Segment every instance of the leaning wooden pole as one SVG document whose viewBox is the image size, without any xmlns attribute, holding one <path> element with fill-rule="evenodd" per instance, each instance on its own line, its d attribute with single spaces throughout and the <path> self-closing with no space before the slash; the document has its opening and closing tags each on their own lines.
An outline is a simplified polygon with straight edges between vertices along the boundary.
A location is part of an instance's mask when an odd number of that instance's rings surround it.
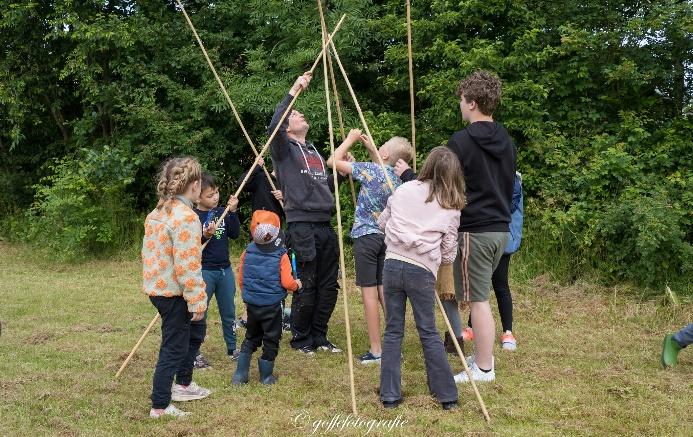
<svg viewBox="0 0 693 437">
<path fill-rule="evenodd" d="M 296 93 L 279 120 L 272 133 L 260 152 L 258 157 L 263 157 L 277 133 L 287 115 L 291 112 L 293 105 L 303 90 L 301 87 Z M 327 41 L 311 68 L 308 72 L 313 73 L 315 69 L 325 53 L 325 47 L 332 42 L 332 38 L 340 28 L 343 21 L 346 17 L 344 13 L 332 33 L 328 36 Z M 256 165 L 257 165 L 257 159 L 256 159 L 239 186 L 234 196 L 237 197 L 243 189 Z M 228 205 L 216 223 L 217 227 L 222 223 L 229 210 Z M 208 240 L 202 247 L 204 250 L 205 245 L 211 240 Z"/>
<path fill-rule="evenodd" d="M 413 165 L 413 170 L 415 173 L 417 169 L 416 152 L 416 136 L 415 113 L 414 90 L 413 60 L 412 49 L 411 11 L 410 0 L 406 0 L 407 30 L 408 58 L 409 80 L 410 102 L 411 132 L 411 143 L 413 147 L 414 154 Z"/>
<path fill-rule="evenodd" d="M 374 146 L 375 143 L 369 129 L 355 93 L 352 87 L 334 44 L 330 43 L 334 55 L 340 70 L 347 85 L 349 91 L 358 113 L 360 120 L 369 139 Z M 379 153 L 376 153 L 377 158 L 381 166 L 388 185 L 391 191 L 394 192 L 395 188 L 383 161 Z"/>
<path fill-rule="evenodd" d="M 463 364 L 463 366 L 468 376 L 474 392 L 482 410 L 485 420 L 490 424 L 490 418 L 484 402 L 479 392 L 460 346 L 457 340 L 457 336 L 452 327 L 437 292 L 434 292 L 438 306 L 442 314 L 449 332 L 458 354 Z"/>
<path fill-rule="evenodd" d="M 176 0 L 177 5 L 181 10 L 189 27 L 194 35 L 201 50 L 214 76 L 234 115 L 234 116 L 242 131 L 246 140 L 251 147 L 257 159 L 258 156 L 258 150 L 250 137 L 229 95 L 226 88 L 220 78 L 207 52 L 205 47 L 185 9 L 179 0 Z M 261 166 L 270 185 L 275 192 L 277 189 L 270 175 L 265 166 Z M 279 200 L 282 207 L 283 207 L 283 201 Z"/>
<path fill-rule="evenodd" d="M 339 123 L 340 134 L 341 142 L 346 138 L 345 129 L 341 108 L 341 100 L 338 92 L 331 57 L 328 53 L 326 57 L 334 96 L 336 109 Z M 321 0 L 317 0 L 318 7 L 323 35 L 326 37 L 327 33 L 327 29 L 321 2 Z M 350 173 L 348 177 L 349 182 L 353 206 L 356 207 L 356 195 L 353 177 Z"/>
<path fill-rule="evenodd" d="M 275 128 L 267 141 L 257 156 L 263 157 L 277 133 L 281 125 L 288 114 L 291 110 L 293 105 L 298 97 L 301 93 L 303 89 L 299 89 L 289 104 L 279 120 Z M 309 71 L 313 72 L 322 58 L 328 45 L 341 26 L 346 16 L 344 13 L 334 29 L 327 39 L 327 43 L 323 44 L 322 50 Z M 159 314 L 157 314 L 143 334 L 139 341 L 135 344 L 128 357 L 119 370 L 118 375 L 123 371 L 130 359 L 138 349 L 142 341 L 153 325 L 159 319 Z M 244 187 L 256 165 L 259 165 L 256 158 L 251 167 L 243 180 L 239 186 L 234 196 L 237 197 Z M 228 204 L 222 215 L 215 224 L 219 226 L 228 213 L 229 209 Z M 210 240 L 201 245 L 203 250 Z"/>
<path fill-rule="evenodd" d="M 344 256 L 343 233 L 341 218 L 341 204 L 339 194 L 339 188 L 337 176 L 336 163 L 333 159 L 333 171 L 334 191 L 336 210 L 337 226 L 338 230 L 337 234 L 338 238 L 340 270 L 342 287 L 346 287 L 346 274 Z M 349 317 L 347 293 L 342 291 L 346 331 L 347 349 L 347 359 L 349 372 L 352 412 L 355 417 L 358 414 L 356 404 L 352 348 L 351 339 L 350 321 Z M 329 57 L 328 47 L 325 46 L 324 58 L 323 66 L 326 104 L 331 155 L 334 156 L 335 149 L 329 86 L 327 57 Z M 324 44 L 326 38 L 324 32 L 322 36 Z"/>
<path fill-rule="evenodd" d="M 117 372 L 115 376 L 116 380 L 119 377 L 125 368 L 129 363 L 134 354 L 137 350 L 153 326 L 161 316 L 158 312 L 156 315 L 148 325 L 138 341 L 125 360 Z"/>
</svg>

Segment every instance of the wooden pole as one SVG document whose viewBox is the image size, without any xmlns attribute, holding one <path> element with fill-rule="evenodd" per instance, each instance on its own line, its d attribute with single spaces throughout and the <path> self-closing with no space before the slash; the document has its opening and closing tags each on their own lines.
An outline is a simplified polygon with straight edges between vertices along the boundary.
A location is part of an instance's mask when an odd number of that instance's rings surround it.
<svg viewBox="0 0 693 437">
<path fill-rule="evenodd" d="M 278 132 L 279 128 L 291 109 L 296 100 L 301 93 L 302 89 L 299 89 L 291 101 L 265 144 L 258 155 L 258 157 L 264 156 L 269 146 Z M 159 317 L 158 312 L 150 324 L 145 330 L 140 339 L 136 344 L 117 373 L 116 377 L 124 370 L 131 358 L 137 350 L 151 328 Z M 346 16 L 344 13 L 332 32 L 327 38 L 327 42 L 323 45 L 322 50 L 309 71 L 313 72 L 322 58 L 328 45 L 341 26 Z M 256 159 L 238 188 L 233 197 L 237 197 L 242 190 L 257 163 Z M 224 212 L 216 223 L 218 227 L 229 211 L 228 204 Z M 206 246 L 210 240 L 201 246 L 203 251 Z"/>
<path fill-rule="evenodd" d="M 353 363 L 353 357 L 347 293 L 342 292 L 346 329 L 347 351 L 347 358 L 349 373 L 352 410 L 353 415 L 357 417 Z M 338 232 L 339 257 L 342 287 L 346 287 L 346 279 L 342 228 L 341 217 L 341 209 L 336 164 L 335 160 L 333 160 L 333 175 L 336 209 L 336 213 Z M 328 64 L 325 60 L 323 64 L 325 92 L 330 146 L 332 156 L 334 156 L 335 149 L 331 110 L 328 73 Z M 324 45 L 324 56 L 326 60 L 329 57 L 328 46 Z M 324 44 L 326 37 L 323 32 L 322 37 Z"/>
<path fill-rule="evenodd" d="M 341 140 L 343 141 L 346 137 L 344 123 L 341 108 L 341 100 L 337 89 L 331 57 L 328 53 L 327 60 L 329 72 L 333 91 L 339 124 Z M 321 2 L 321 0 L 317 0 L 321 24 L 322 32 L 325 37 L 328 34 Z M 356 207 L 356 196 L 353 178 L 351 174 L 348 176 L 353 206 Z"/>
<path fill-rule="evenodd" d="M 474 392 L 482 410 L 485 420 L 490 424 L 490 417 L 473 378 L 463 353 L 457 340 L 456 334 L 454 331 L 446 314 L 438 293 L 434 291 L 437 303 L 445 321 L 448 331 L 451 336 L 457 352 L 463 364 L 463 366 L 469 378 L 469 380 L 473 388 Z"/>
<path fill-rule="evenodd" d="M 302 91 L 301 87 L 296 93 L 279 120 L 269 138 L 259 153 L 258 157 L 262 157 L 266 152 L 286 117 L 292 109 L 293 105 Z M 320 53 L 309 71 L 309 72 L 313 73 L 318 64 L 323 57 L 325 48 L 328 44 L 332 42 L 332 39 L 341 26 L 347 14 L 343 14 L 332 33 L 327 37 L 327 42 Z M 239 186 L 233 197 L 237 197 L 247 182 L 254 168 L 257 164 L 257 159 L 256 159 Z M 222 223 L 229 210 L 228 205 L 221 216 L 216 223 L 217 228 Z M 209 240 L 202 245 L 202 249 L 204 249 L 210 240 Z"/>
<path fill-rule="evenodd" d="M 160 317 L 158 311 L 155 317 L 154 317 L 145 330 L 138 341 L 133 348 L 126 359 L 121 366 L 115 376 L 115 380 L 119 377 L 133 356 L 140 346 L 146 336 L 153 326 L 158 320 Z"/>
<path fill-rule="evenodd" d="M 183 14 L 188 25 L 193 33 L 214 76 L 233 113 L 236 120 L 240 126 L 246 140 L 251 147 L 257 159 L 258 155 L 258 150 L 250 137 L 229 95 L 214 66 L 209 57 L 203 43 L 185 9 L 179 0 L 175 0 Z M 273 191 L 276 191 L 277 189 L 270 175 L 265 166 L 261 166 Z M 282 207 L 283 207 L 283 201 L 279 200 Z"/>
<path fill-rule="evenodd" d="M 410 0 L 406 0 L 407 30 L 408 54 L 409 81 L 410 101 L 411 131 L 411 142 L 414 152 L 413 167 L 413 171 L 417 172 L 416 149 L 416 135 L 415 114 L 414 91 L 413 61 L 412 50 L 411 10 L 410 4 Z"/>
<path fill-rule="evenodd" d="M 354 92 L 344 68 L 342 64 L 335 46 L 332 42 L 330 42 L 335 58 L 354 102 L 361 122 L 371 143 L 375 146 L 375 143 L 369 129 L 357 98 Z M 376 151 L 376 155 L 384 173 L 388 186 L 393 193 L 395 189 L 380 154 Z"/>
</svg>

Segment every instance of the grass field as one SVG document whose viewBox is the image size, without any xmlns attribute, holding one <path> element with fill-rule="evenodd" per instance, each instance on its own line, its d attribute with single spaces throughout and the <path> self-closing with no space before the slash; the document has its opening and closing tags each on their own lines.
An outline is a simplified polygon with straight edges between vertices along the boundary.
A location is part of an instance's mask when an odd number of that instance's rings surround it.
<svg viewBox="0 0 693 437">
<path fill-rule="evenodd" d="M 153 330 L 119 381 L 112 377 L 155 312 L 141 291 L 141 267 L 137 261 L 95 261 L 77 265 L 54 264 L 34 255 L 29 249 L 0 242 L 0 295 L 5 302 L 0 309 L 2 332 L 0 339 L 0 435 L 306 435 L 313 434 L 365 435 L 369 426 L 327 430 L 318 422 L 345 418 L 350 412 L 349 381 L 345 354 L 308 358 L 290 350 L 285 336 L 275 370 L 280 382 L 270 388 L 258 385 L 256 363 L 251 368 L 252 383 L 242 388 L 232 387 L 229 380 L 236 365 L 226 361 L 218 314 L 213 303 L 204 351 L 215 367 L 195 374 L 196 381 L 214 391 L 207 400 L 178 405 L 194 414 L 183 420 L 152 421 L 148 417 L 152 372 L 157 356 L 160 330 Z M 676 370 L 660 370 L 659 353 L 663 335 L 692 321 L 693 305 L 689 300 L 674 308 L 657 299 L 641 300 L 626 288 L 601 288 L 584 282 L 563 287 L 542 276 L 512 284 L 515 303 L 515 332 L 519 342 L 517 352 L 496 351 L 497 382 L 479 386 L 492 418 L 491 426 L 486 426 L 470 387 L 459 386 L 460 410 L 444 413 L 427 392 L 421 348 L 409 312 L 403 364 L 404 403 L 397 410 L 382 410 L 377 393 L 379 368 L 355 365 L 356 396 L 360 417 L 367 420 L 400 420 L 392 429 L 374 427 L 369 434 L 410 435 L 693 435 L 693 350 L 683 350 Z M 351 286 L 348 294 L 354 353 L 361 353 L 368 347 L 360 296 Z M 331 324 L 331 339 L 346 349 L 344 315 L 341 296 Z M 451 358 L 454 371 L 461 371 L 461 362 Z"/>
</svg>

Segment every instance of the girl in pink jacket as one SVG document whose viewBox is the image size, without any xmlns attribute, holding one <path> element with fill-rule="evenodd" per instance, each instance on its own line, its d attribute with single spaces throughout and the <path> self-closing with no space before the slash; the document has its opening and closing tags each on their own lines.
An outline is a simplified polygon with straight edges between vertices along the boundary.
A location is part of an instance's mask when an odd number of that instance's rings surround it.
<svg viewBox="0 0 693 437">
<path fill-rule="evenodd" d="M 457 230 L 460 219 L 460 211 L 465 205 L 465 187 L 461 166 L 455 154 L 446 147 L 436 147 L 431 151 L 417 179 L 401 185 L 389 199 L 386 207 L 378 219 L 379 226 L 384 230 L 387 249 L 383 273 L 384 294 L 386 311 L 386 328 L 384 334 L 381 367 L 380 397 L 385 408 L 396 408 L 401 402 L 401 346 L 404 334 L 406 300 L 410 299 L 417 328 L 423 349 L 429 389 L 445 410 L 457 408 L 457 391 L 450 365 L 435 323 L 435 290 L 436 274 L 441 263 L 451 264 L 455 260 L 457 244 Z"/>
</svg>

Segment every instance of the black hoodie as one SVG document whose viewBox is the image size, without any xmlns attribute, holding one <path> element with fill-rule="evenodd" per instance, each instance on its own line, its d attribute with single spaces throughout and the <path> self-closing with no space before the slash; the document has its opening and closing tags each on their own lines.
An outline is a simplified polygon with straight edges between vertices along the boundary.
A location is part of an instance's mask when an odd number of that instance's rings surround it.
<svg viewBox="0 0 693 437">
<path fill-rule="evenodd" d="M 284 199 L 284 210 L 287 222 L 330 222 L 334 201 L 332 192 L 333 180 L 323 159 L 311 143 L 301 144 L 290 139 L 286 132 L 288 121 L 288 114 L 277 133 L 271 145 L 271 153 L 273 164 Z M 272 132 L 293 97 L 289 93 L 277 107 L 267 132 Z"/>
<path fill-rule="evenodd" d="M 479 121 L 471 124 L 465 129 L 454 133 L 448 142 L 448 147 L 456 154 L 462 165 L 466 184 L 467 205 L 462 211 L 459 232 L 508 232 L 511 218 L 510 210 L 516 166 L 516 151 L 507 131 L 502 125 L 496 122 Z"/>
</svg>

